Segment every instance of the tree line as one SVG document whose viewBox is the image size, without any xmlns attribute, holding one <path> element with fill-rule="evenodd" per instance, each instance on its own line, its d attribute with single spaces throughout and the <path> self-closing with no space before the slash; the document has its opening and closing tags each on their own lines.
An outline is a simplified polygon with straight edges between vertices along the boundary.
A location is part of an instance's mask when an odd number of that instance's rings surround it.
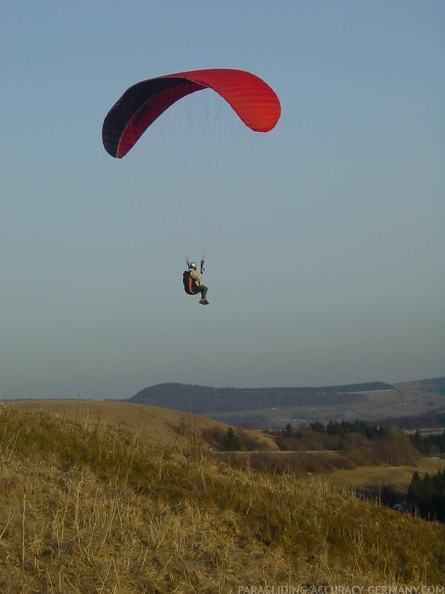
<svg viewBox="0 0 445 594">
<path fill-rule="evenodd" d="M 422 454 L 431 455 L 437 454 L 445 452 L 445 428 L 442 433 L 438 434 L 423 436 L 421 434 L 418 430 L 411 436 L 411 440 L 417 451 Z"/>
<path fill-rule="evenodd" d="M 432 476 L 427 473 L 421 478 L 417 471 L 413 475 L 407 494 L 407 506 L 423 518 L 445 522 L 445 471 L 439 471 L 437 474 Z"/>
</svg>

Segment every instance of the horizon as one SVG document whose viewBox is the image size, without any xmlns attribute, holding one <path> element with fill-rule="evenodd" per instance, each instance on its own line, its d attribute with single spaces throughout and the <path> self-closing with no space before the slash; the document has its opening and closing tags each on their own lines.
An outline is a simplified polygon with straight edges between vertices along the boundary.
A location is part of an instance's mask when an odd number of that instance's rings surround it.
<svg viewBox="0 0 445 594">
<path fill-rule="evenodd" d="M 96 401 L 127 402 L 140 393 L 146 390 L 163 386 L 182 386 L 189 387 L 206 388 L 218 390 L 248 390 L 252 391 L 269 390 L 303 390 L 307 389 L 309 390 L 335 388 L 343 388 L 365 386 L 371 384 L 383 384 L 393 387 L 402 384 L 408 384 L 422 382 L 445 380 L 445 376 L 437 376 L 412 380 L 408 380 L 393 382 L 383 382 L 379 380 L 374 380 L 362 382 L 357 382 L 342 384 L 310 385 L 280 386 L 260 386 L 256 387 L 246 386 L 213 386 L 202 384 L 193 384 L 178 382 L 164 382 L 157 384 L 150 385 L 140 389 L 130 396 L 119 398 L 104 398 L 102 399 L 82 397 L 79 392 L 78 397 L 67 397 L 63 398 L 59 397 L 34 398 L 30 397 L 5 398 L 0 395 L 0 401 L 6 402 L 10 401 L 35 400 L 65 400 L 70 401 L 74 400 L 85 401 Z M 376 388 L 362 391 L 385 391 L 386 388 Z"/>
</svg>

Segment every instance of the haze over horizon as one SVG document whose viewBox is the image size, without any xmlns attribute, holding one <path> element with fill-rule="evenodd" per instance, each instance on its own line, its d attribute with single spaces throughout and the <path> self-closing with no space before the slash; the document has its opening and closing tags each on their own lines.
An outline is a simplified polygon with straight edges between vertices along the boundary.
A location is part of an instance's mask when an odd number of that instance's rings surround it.
<svg viewBox="0 0 445 594">
<path fill-rule="evenodd" d="M 322 386 L 380 381 L 394 383 L 445 376 L 445 251 L 443 225 L 445 218 L 445 135 L 443 115 L 445 100 L 445 4 L 439 0 L 371 3 L 284 0 L 278 8 L 265 0 L 244 3 L 228 0 L 223 6 L 175 0 L 155 4 L 136 0 L 130 6 L 114 1 L 38 4 L 27 0 L 2 6 L 0 38 L 4 114 L 0 150 L 4 166 L 0 180 L 1 294 L 0 323 L 0 398 L 126 398 L 149 386 L 169 382 L 224 387 Z M 250 143 L 247 128 L 238 126 L 220 98 L 204 94 L 191 104 L 191 113 L 176 107 L 127 159 L 114 160 L 103 149 L 100 130 L 106 113 L 127 87 L 138 81 L 167 73 L 213 67 L 240 68 L 264 78 L 281 98 L 282 116 L 275 129 Z M 209 307 L 183 293 L 181 278 L 185 255 L 197 260 L 202 256 L 197 234 L 185 232 L 186 223 L 199 221 L 213 197 L 215 222 L 206 258 L 205 282 L 209 287 Z M 209 132 L 207 104 L 216 110 L 224 132 L 233 130 L 223 162 L 220 135 Z M 206 175 L 198 153 L 211 146 L 215 160 Z M 196 144 L 191 142 L 190 128 L 197 132 Z"/>
</svg>

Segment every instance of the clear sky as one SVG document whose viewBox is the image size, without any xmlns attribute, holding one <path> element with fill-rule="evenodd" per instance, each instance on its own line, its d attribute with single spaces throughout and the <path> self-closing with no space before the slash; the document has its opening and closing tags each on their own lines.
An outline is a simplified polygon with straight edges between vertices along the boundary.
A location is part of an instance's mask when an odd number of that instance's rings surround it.
<svg viewBox="0 0 445 594">
<path fill-rule="evenodd" d="M 227 0 L 223 2 L 196 0 L 44 0 L 4 0 L 0 12 L 1 131 L 0 222 L 0 396 L 4 398 L 125 398 L 148 386 L 164 382 L 243 387 L 320 385 L 379 380 L 393 382 L 445 375 L 445 127 L 445 4 L 440 0 L 389 0 Z M 259 75 L 276 90 L 282 105 L 282 118 L 270 134 L 253 134 L 209 91 L 198 93 L 185 112 L 176 105 L 125 160 L 114 160 L 103 150 L 100 127 L 108 110 L 128 86 L 140 80 L 172 72 L 213 67 L 241 68 Z M 212 238 L 206 254 L 209 307 L 182 292 L 183 257 L 201 258 L 198 226 Z M 206 109 L 215 104 L 221 135 L 211 132 Z M 200 150 L 209 155 L 208 166 L 201 163 Z"/>
</svg>

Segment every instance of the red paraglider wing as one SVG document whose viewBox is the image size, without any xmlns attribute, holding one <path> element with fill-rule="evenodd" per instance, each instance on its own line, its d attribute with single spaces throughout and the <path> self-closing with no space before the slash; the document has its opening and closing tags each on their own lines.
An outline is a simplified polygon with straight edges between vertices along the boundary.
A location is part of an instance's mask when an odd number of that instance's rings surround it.
<svg viewBox="0 0 445 594">
<path fill-rule="evenodd" d="M 247 126 L 257 132 L 267 132 L 274 128 L 279 119 L 281 112 L 279 99 L 269 85 L 255 75 L 241 70 L 225 69 L 207 69 L 167 75 L 139 82 L 128 89 L 109 111 L 103 123 L 102 136 L 104 147 L 111 156 L 121 158 L 127 154 L 151 124 L 175 102 L 192 93 L 207 88 L 212 89 L 223 97 Z"/>
</svg>

